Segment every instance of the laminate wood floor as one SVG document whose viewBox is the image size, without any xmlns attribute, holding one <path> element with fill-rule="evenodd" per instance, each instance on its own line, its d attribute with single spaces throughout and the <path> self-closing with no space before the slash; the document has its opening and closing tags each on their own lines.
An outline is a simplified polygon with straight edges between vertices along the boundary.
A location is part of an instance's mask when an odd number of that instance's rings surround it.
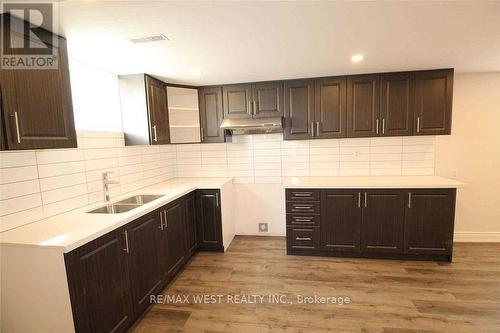
<svg viewBox="0 0 500 333">
<path fill-rule="evenodd" d="M 453 263 L 286 256 L 285 237 L 265 237 L 237 236 L 226 253 L 214 253 L 202 252 L 196 254 L 174 281 L 162 293 L 166 295 L 188 295 L 190 303 L 175 303 L 171 301 L 153 305 L 131 329 L 132 332 L 330 332 L 406 332 L 500 332 L 500 244 L 483 244 L 461 243 L 455 244 Z M 318 296 L 351 297 L 351 304 L 297 304 L 299 295 Z M 286 295 L 286 305 L 265 302 L 234 304 L 236 295 L 248 295 L 247 300 L 251 301 L 252 295 L 270 295 Z M 193 295 L 224 295 L 219 304 L 196 304 Z"/>
</svg>

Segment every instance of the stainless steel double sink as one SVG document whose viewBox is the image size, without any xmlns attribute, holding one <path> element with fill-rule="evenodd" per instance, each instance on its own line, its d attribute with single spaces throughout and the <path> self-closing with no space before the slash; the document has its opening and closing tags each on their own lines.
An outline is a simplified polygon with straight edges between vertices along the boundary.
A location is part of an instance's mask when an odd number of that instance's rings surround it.
<svg viewBox="0 0 500 333">
<path fill-rule="evenodd" d="M 139 207 L 145 204 L 162 197 L 162 195 L 156 195 L 142 194 L 140 195 L 136 195 L 122 200 L 112 204 L 108 204 L 95 209 L 86 213 L 116 214 L 126 212 Z"/>
</svg>

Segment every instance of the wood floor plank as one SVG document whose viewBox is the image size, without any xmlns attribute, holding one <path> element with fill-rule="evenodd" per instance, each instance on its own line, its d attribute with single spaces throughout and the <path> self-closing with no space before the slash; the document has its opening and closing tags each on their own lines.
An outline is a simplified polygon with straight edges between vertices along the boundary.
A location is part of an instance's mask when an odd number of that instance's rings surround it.
<svg viewBox="0 0 500 333">
<path fill-rule="evenodd" d="M 287 256 L 285 238 L 278 237 L 237 236 L 226 253 L 201 252 L 196 254 L 174 281 L 162 293 L 166 295 L 188 295 L 192 301 L 194 295 L 219 294 L 226 298 L 221 303 L 207 304 L 193 302 L 154 304 L 130 331 L 135 332 L 357 332 L 381 333 L 490 332 L 500 332 L 500 244 L 454 244 L 454 261 L 450 263 L 415 261 Z M 247 304 L 234 304 L 226 301 L 230 295 L 272 295 L 285 295 L 286 303 L 278 304 L 267 301 Z M 297 304 L 299 295 L 308 296 L 349 296 L 351 304 Z"/>
</svg>

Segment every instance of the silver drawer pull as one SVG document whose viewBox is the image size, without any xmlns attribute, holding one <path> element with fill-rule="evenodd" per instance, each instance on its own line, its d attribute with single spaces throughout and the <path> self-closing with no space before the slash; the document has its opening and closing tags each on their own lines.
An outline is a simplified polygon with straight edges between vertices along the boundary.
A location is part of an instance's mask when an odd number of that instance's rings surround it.
<svg viewBox="0 0 500 333">
<path fill-rule="evenodd" d="M 295 209 L 310 209 L 313 207 L 309 206 L 294 206 Z"/>
<path fill-rule="evenodd" d="M 295 218 L 294 217 L 295 221 L 300 222 L 310 222 L 312 221 L 312 217 L 307 217 L 309 218 Z"/>
<path fill-rule="evenodd" d="M 296 237 L 295 240 L 304 241 L 311 241 L 311 238 L 309 237 Z"/>
<path fill-rule="evenodd" d="M 294 193 L 294 196 L 301 197 L 309 197 L 313 194 L 311 193 Z"/>
</svg>

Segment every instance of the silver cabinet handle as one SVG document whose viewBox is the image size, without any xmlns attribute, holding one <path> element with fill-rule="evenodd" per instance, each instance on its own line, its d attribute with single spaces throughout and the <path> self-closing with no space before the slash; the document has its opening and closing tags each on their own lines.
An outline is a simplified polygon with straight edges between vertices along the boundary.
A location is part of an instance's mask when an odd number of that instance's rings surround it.
<svg viewBox="0 0 500 333">
<path fill-rule="evenodd" d="M 219 196 L 218 192 L 215 193 L 216 199 L 216 206 L 219 207 Z"/>
<path fill-rule="evenodd" d="M 201 132 L 201 142 L 205 141 L 204 140 L 204 128 L 202 127 L 200 128 Z"/>
<path fill-rule="evenodd" d="M 382 134 L 385 134 L 385 118 L 383 118 L 382 121 Z"/>
<path fill-rule="evenodd" d="M 319 129 L 320 123 L 318 122 L 316 122 L 316 136 L 319 137 L 319 131 L 320 133 Z"/>
<path fill-rule="evenodd" d="M 157 138 L 157 134 L 156 125 L 154 125 L 153 127 L 152 125 L 153 133 L 153 139 L 156 143 L 158 141 Z"/>
<path fill-rule="evenodd" d="M 165 209 L 163 212 L 164 216 L 164 227 L 167 228 L 168 228 L 167 214 Z"/>
<path fill-rule="evenodd" d="M 311 238 L 309 237 L 297 237 L 294 239 L 298 240 L 305 241 L 311 241 Z"/>
<path fill-rule="evenodd" d="M 412 194 L 410 191 L 408 194 L 408 208 L 411 208 Z"/>
<path fill-rule="evenodd" d="M 358 204 L 357 202 L 358 208 L 361 208 L 361 192 L 358 192 Z"/>
<path fill-rule="evenodd" d="M 420 117 L 417 117 L 417 121 L 416 130 L 418 134 L 420 131 Z"/>
<path fill-rule="evenodd" d="M 311 131 L 310 136 L 314 137 L 314 122 L 312 122 L 310 123 L 311 127 L 310 129 Z"/>
<path fill-rule="evenodd" d="M 379 134 L 379 120 L 377 117 L 376 122 L 376 134 Z"/>
<path fill-rule="evenodd" d="M 310 209 L 313 207 L 309 206 L 295 206 L 292 208 L 299 209 Z"/>
<path fill-rule="evenodd" d="M 159 216 L 160 214 L 160 224 L 159 229 L 162 230 L 164 229 L 163 220 L 163 215 L 162 213 L 164 212 L 160 211 Z"/>
<path fill-rule="evenodd" d="M 16 131 L 16 135 L 17 143 L 21 143 L 20 132 L 19 123 L 18 112 L 16 111 L 15 110 L 14 115 Z"/>
<path fill-rule="evenodd" d="M 129 248 L 128 235 L 128 231 L 126 230 L 124 231 L 125 241 L 125 248 L 123 249 L 128 255 L 129 253 Z"/>
<path fill-rule="evenodd" d="M 247 113 L 252 116 L 252 102 L 250 99 L 248 102 L 248 108 Z"/>
<path fill-rule="evenodd" d="M 295 193 L 292 195 L 299 197 L 309 197 L 313 194 L 310 192 L 304 192 L 302 193 Z"/>
<path fill-rule="evenodd" d="M 297 222 L 312 222 L 312 217 L 302 217 L 300 218 L 296 217 L 293 219 Z"/>
<path fill-rule="evenodd" d="M 257 106 L 257 101 L 253 101 L 253 115 L 257 115 L 258 111 Z"/>
<path fill-rule="evenodd" d="M 365 192 L 364 195 L 364 208 L 367 208 L 367 192 Z"/>
</svg>

